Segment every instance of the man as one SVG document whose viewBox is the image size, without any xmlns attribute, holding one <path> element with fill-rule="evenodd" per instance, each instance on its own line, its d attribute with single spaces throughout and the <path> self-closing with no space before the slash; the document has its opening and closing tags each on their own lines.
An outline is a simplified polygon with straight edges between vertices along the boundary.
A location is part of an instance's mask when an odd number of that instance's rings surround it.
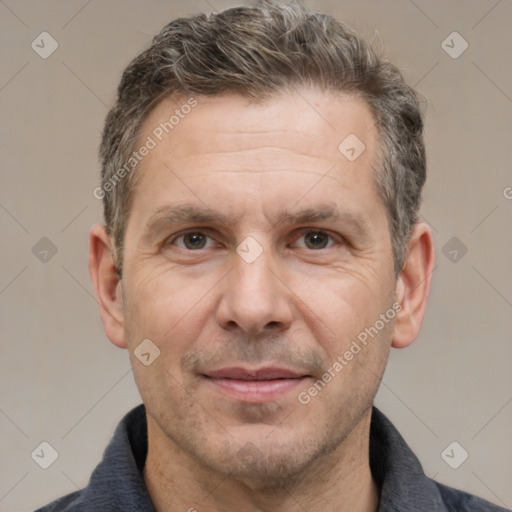
<svg viewBox="0 0 512 512">
<path fill-rule="evenodd" d="M 176 20 L 168 24 L 124 72 L 116 103 L 107 118 L 102 143 L 102 186 L 94 192 L 104 200 L 105 226 L 95 225 L 90 232 L 90 270 L 107 336 L 115 345 L 129 349 L 135 379 L 144 403 L 124 418 L 86 488 L 39 510 L 48 511 L 351 511 L 498 511 L 504 509 L 428 479 L 419 463 L 387 418 L 372 406 L 392 347 L 403 348 L 415 340 L 423 318 L 434 264 L 434 249 L 430 228 L 416 219 L 426 172 L 423 127 L 415 94 L 392 64 L 381 61 L 351 29 L 327 15 L 315 14 L 295 4 L 284 7 L 265 4 L 257 8 L 241 8 Z"/>
</svg>

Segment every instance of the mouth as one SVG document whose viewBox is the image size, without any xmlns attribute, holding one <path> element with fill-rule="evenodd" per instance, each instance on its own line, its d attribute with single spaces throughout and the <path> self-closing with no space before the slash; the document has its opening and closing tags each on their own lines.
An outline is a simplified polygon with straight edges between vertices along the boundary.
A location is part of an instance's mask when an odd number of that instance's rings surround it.
<svg viewBox="0 0 512 512">
<path fill-rule="evenodd" d="M 252 369 L 240 367 L 228 367 L 209 371 L 202 375 L 216 390 L 235 399 L 253 403 L 264 402 L 275 400 L 298 387 L 307 379 L 312 376 L 284 368 L 272 367 L 268 367 L 256 369 Z"/>
</svg>

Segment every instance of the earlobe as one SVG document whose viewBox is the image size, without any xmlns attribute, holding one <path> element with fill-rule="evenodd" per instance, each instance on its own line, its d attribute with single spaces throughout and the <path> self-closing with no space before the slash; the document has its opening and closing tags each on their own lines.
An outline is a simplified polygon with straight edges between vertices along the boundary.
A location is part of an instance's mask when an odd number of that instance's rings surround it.
<svg viewBox="0 0 512 512">
<path fill-rule="evenodd" d="M 91 228 L 89 236 L 89 270 L 100 308 L 100 314 L 107 337 L 118 347 L 127 348 L 126 334 L 124 327 L 124 318 L 122 292 L 122 285 L 117 272 L 110 244 L 110 238 L 103 226 L 98 224 Z"/>
<path fill-rule="evenodd" d="M 435 258 L 435 252 L 431 230 L 425 223 L 419 223 L 415 225 L 407 247 L 407 253 L 403 268 L 397 280 L 396 299 L 401 305 L 401 310 L 397 313 L 392 340 L 392 347 L 397 348 L 403 348 L 411 344 L 418 336 L 426 308 Z"/>
</svg>

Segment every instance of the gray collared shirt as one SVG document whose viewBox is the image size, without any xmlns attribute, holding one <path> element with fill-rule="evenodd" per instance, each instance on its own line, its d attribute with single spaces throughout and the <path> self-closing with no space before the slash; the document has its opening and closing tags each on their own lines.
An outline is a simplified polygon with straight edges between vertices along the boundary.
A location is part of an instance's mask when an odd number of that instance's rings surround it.
<svg viewBox="0 0 512 512">
<path fill-rule="evenodd" d="M 373 476 L 379 488 L 379 504 L 377 512 L 506 512 L 507 510 L 470 494 L 440 484 L 432 480 L 425 475 L 419 462 L 391 422 L 377 409 L 373 407 L 370 435 L 370 465 Z M 147 429 L 145 407 L 140 405 L 127 414 L 119 424 L 111 441 L 105 451 L 103 459 L 93 472 L 86 488 L 64 497 L 44 507 L 35 512 L 155 512 L 144 483 L 142 472 L 147 454 Z"/>
</svg>

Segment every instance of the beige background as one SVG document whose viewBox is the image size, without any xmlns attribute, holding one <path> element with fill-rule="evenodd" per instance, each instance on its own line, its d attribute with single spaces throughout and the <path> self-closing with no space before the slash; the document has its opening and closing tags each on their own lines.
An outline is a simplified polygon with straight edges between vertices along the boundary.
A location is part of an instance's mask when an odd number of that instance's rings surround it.
<svg viewBox="0 0 512 512">
<path fill-rule="evenodd" d="M 126 352 L 115 348 L 104 336 L 87 269 L 87 235 L 89 226 L 101 218 L 100 204 L 91 193 L 98 183 L 97 147 L 104 117 L 113 98 L 122 69 L 165 23 L 176 16 L 200 11 L 219 10 L 237 3 L 222 0 L 172 1 L 52 1 L 0 0 L 0 66 L 1 147 L 0 220 L 2 244 L 2 265 L 0 275 L 1 346 L 0 369 L 0 511 L 29 511 L 60 495 L 84 486 L 121 416 L 139 401 Z M 318 0 L 308 4 L 350 22 L 389 56 L 425 97 L 429 174 L 422 214 L 432 226 L 437 244 L 437 261 L 429 307 L 421 336 L 411 348 L 393 352 L 377 401 L 419 456 L 428 475 L 506 506 L 512 507 L 511 379 L 512 285 L 511 257 L 512 179 L 511 167 L 512 67 L 510 63 L 512 2 L 492 0 L 420 0 L 338 1 Z M 43 440 L 49 442 L 60 455 L 53 465 L 43 471 L 30 456 Z M 455 471 L 439 455 L 454 440 L 468 451 L 470 457 Z M 48 59 L 42 59 L 30 46 L 42 31 L 48 31 L 60 46 Z M 470 44 L 458 59 L 450 57 L 440 44 L 455 30 Z M 58 250 L 45 264 L 36 257 L 31 248 L 43 237 L 49 238 Z M 467 253 L 454 263 L 454 247 L 442 248 L 454 236 L 467 247 Z M 462 41 L 448 42 L 457 51 Z"/>
</svg>

